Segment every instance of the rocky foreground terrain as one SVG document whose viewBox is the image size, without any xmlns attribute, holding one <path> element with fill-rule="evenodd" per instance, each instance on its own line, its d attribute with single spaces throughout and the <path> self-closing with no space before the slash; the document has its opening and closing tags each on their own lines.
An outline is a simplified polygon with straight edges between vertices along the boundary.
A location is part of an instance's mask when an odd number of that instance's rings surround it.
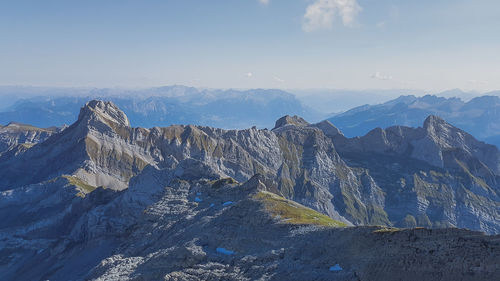
<svg viewBox="0 0 500 281">
<path fill-rule="evenodd" d="M 500 278 L 500 235 L 500 202 L 499 197 L 500 153 L 496 147 L 477 141 L 470 135 L 434 116 L 427 117 L 422 128 L 396 127 L 374 130 L 361 138 L 347 138 L 329 122 L 310 124 L 298 117 L 286 116 L 277 121 L 274 130 L 226 130 L 196 126 L 172 126 L 165 128 L 131 128 L 127 116 L 111 102 L 91 101 L 82 108 L 77 123 L 23 150 L 10 147 L 0 155 L 0 274 L 3 280 L 495 280 Z"/>
</svg>

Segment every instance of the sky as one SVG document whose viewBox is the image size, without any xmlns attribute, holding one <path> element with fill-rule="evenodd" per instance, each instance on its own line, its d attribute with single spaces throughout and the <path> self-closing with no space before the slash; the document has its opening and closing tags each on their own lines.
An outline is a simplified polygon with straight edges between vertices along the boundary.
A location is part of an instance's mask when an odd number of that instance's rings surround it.
<svg viewBox="0 0 500 281">
<path fill-rule="evenodd" d="M 500 89 L 500 0 L 428 0 L 412 1 L 388 0 L 104 0 L 0 0 L 0 85 L 18 85 L 72 87 L 147 87 L 177 84 L 199 87 L 220 88 L 343 89 L 415 89 L 438 91 L 455 88 L 485 92 Z"/>
</svg>

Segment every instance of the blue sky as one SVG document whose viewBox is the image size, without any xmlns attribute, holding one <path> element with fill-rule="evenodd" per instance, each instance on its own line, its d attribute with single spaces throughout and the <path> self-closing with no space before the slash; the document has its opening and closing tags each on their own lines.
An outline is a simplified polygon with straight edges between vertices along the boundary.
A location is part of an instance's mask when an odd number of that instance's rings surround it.
<svg viewBox="0 0 500 281">
<path fill-rule="evenodd" d="M 0 0 L 0 85 L 127 87 L 144 87 L 175 84 L 217 88 L 284 88 L 385 89 L 404 88 L 436 91 L 453 88 L 483 91 L 500 89 L 500 0 L 429 0 L 413 1 L 379 0 L 187 0 L 84 0 Z"/>
</svg>

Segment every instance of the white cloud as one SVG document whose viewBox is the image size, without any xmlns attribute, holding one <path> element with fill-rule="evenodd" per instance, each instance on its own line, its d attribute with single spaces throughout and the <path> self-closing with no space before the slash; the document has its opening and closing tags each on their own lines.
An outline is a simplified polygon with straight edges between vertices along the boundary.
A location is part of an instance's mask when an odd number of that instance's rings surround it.
<svg viewBox="0 0 500 281">
<path fill-rule="evenodd" d="M 357 2 L 357 0 L 317 0 L 307 7 L 302 27 L 304 31 L 309 32 L 321 29 L 327 29 L 332 28 L 335 17 L 338 16 L 342 18 L 342 23 L 346 26 L 350 26 L 354 23 L 355 18 L 362 8 Z"/>
<path fill-rule="evenodd" d="M 261 4 L 268 5 L 270 1 L 271 0 L 258 0 Z"/>
<path fill-rule="evenodd" d="M 246 75 L 246 77 L 251 78 L 253 77 L 253 73 L 252 72 L 248 72 Z"/>
<path fill-rule="evenodd" d="M 376 72 L 370 76 L 371 78 L 381 80 L 391 80 L 394 78 L 390 75 L 385 75 L 379 72 Z"/>
<path fill-rule="evenodd" d="M 279 83 L 283 83 L 286 81 L 278 77 L 273 77 L 273 80 Z"/>
</svg>

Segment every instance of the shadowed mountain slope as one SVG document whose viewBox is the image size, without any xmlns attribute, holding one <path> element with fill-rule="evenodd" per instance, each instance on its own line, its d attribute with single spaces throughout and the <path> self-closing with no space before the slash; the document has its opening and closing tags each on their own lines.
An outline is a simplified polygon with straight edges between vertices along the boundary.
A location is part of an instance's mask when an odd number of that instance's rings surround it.
<svg viewBox="0 0 500 281">
<path fill-rule="evenodd" d="M 424 226 L 430 228 L 457 227 L 483 231 L 491 234 L 500 233 L 498 170 L 498 149 L 478 141 L 468 134 L 433 116 L 428 117 L 422 128 L 392 127 L 385 130 L 376 129 L 364 136 L 350 139 L 328 121 L 312 124 L 297 116 L 286 116 L 278 120 L 273 130 L 226 130 L 200 126 L 180 125 L 161 128 L 131 128 L 126 115 L 112 102 L 90 101 L 81 110 L 76 123 L 23 151 L 0 156 L 0 267 L 0 275 L 15 280 L 67 280 L 69 275 L 75 280 L 205 280 L 210 279 L 247 280 L 399 280 L 404 276 L 423 276 L 436 281 L 436 272 L 447 274 L 438 280 L 451 280 L 467 274 L 474 280 L 493 278 L 499 274 L 498 237 L 460 229 L 395 229 L 390 226 L 409 227 Z M 361 225 L 383 225 L 383 227 L 361 227 Z"/>
</svg>

